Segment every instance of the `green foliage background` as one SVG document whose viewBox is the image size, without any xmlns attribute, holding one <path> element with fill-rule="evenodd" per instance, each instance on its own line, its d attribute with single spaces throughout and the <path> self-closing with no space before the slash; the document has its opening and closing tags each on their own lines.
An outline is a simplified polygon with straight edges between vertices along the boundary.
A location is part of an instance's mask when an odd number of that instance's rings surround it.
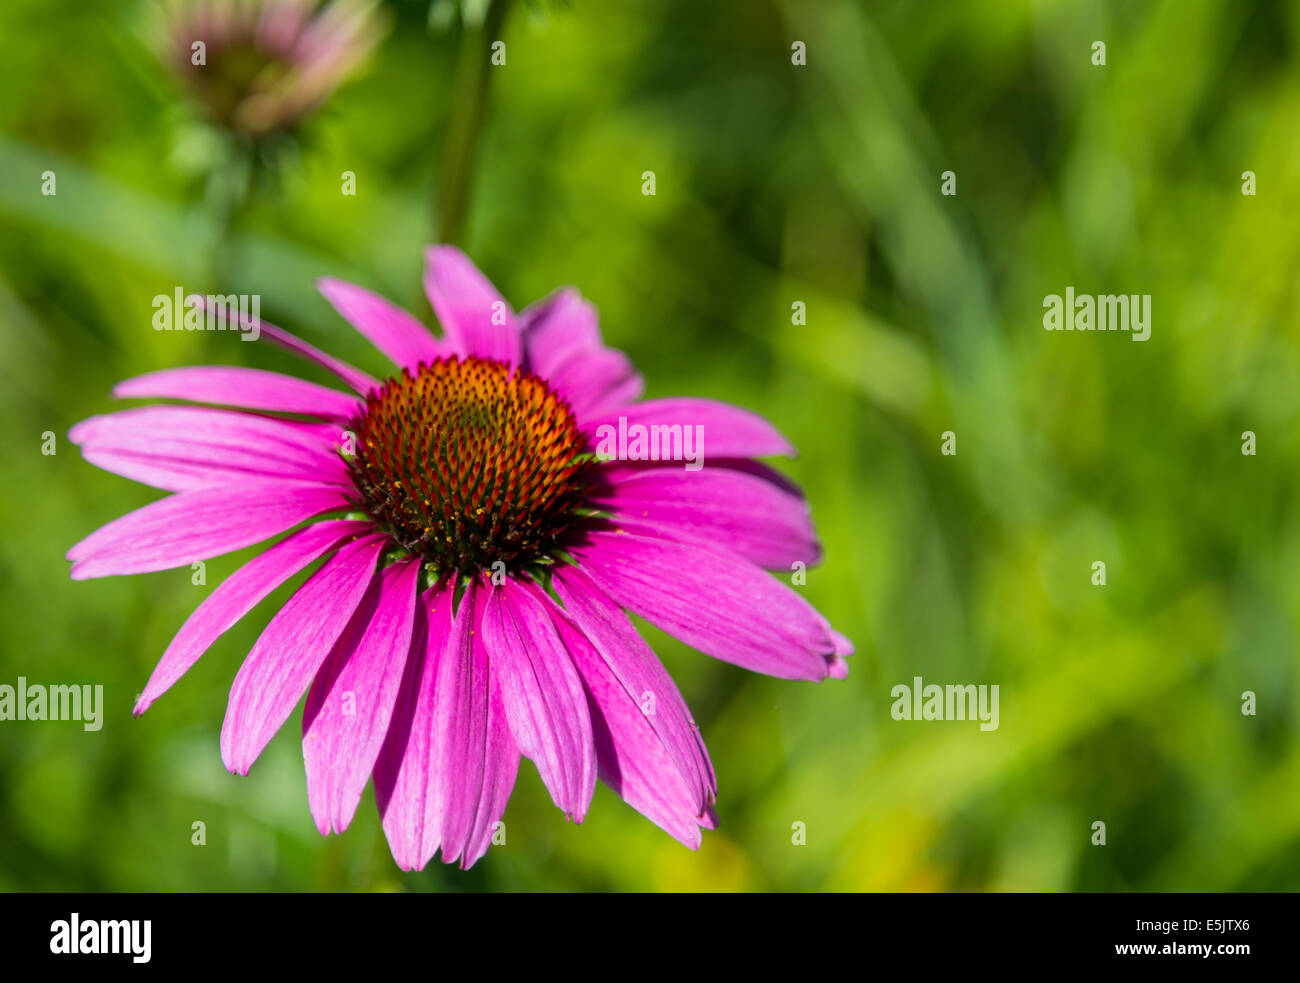
<svg viewBox="0 0 1300 983">
<path fill-rule="evenodd" d="M 10 0 L 0 6 L 0 516 L 0 681 L 103 683 L 108 709 L 98 734 L 71 723 L 0 723 L 0 890 L 1276 890 L 1300 887 L 1299 475 L 1300 5 L 1266 0 L 882 2 L 638 0 L 511 7 L 473 157 L 452 123 L 489 41 L 446 4 L 388 3 L 393 29 L 366 73 L 339 93 L 223 223 L 229 167 L 144 42 L 153 6 L 128 0 Z M 296 715 L 244 780 L 223 770 L 217 741 L 230 680 L 285 589 L 225 636 L 142 720 L 129 709 L 169 639 L 204 594 L 255 551 L 210 561 L 204 588 L 185 570 L 73 584 L 62 554 L 86 533 L 158 494 L 87 465 L 65 437 L 73 422 L 108 409 L 115 380 L 183 364 L 243 364 L 324 377 L 277 350 L 229 335 L 153 332 L 151 297 L 174 290 L 262 294 L 263 316 L 376 373 L 384 363 L 312 290 L 316 276 L 352 278 L 429 317 L 418 282 L 422 250 L 450 205 L 438 192 L 449 159 L 472 160 L 462 244 L 517 307 L 570 282 L 599 305 L 605 337 L 638 361 L 652 395 L 697 394 L 747 405 L 771 418 L 802 450 L 787 470 L 808 492 L 828 556 L 802 589 L 859 646 L 848 680 L 816 685 L 761 679 L 650 633 L 701 724 L 719 776 L 721 828 L 692 854 L 602 789 L 582 827 L 566 824 L 526 762 L 506 816 L 508 842 L 471 870 L 403 875 L 391 861 L 369 793 L 345 835 L 320 838 L 307 811 Z M 1152 338 L 1044 332 L 1041 299 L 1072 284 L 1081 293 L 1151 293 Z M 1001 727 L 892 721 L 889 689 L 913 678 L 1001 685 Z M 957 432 L 958 456 L 939 455 L 942 431 Z M 957 172 L 958 196 L 938 194 L 945 169 Z M 42 171 L 57 172 L 58 196 L 40 195 Z M 44 430 L 60 435 L 57 456 L 39 453 Z M 1258 174 L 1258 196 L 1241 195 L 1242 171 Z M 1107 66 L 1090 64 L 1092 41 L 1107 42 Z M 792 41 L 807 43 L 807 67 L 791 65 Z M 1258 694 L 1258 716 L 1241 714 L 1242 691 Z M 1257 433 L 1258 456 L 1242 456 L 1242 431 Z M 1104 589 L 1089 582 L 1096 559 L 1109 565 Z M 207 823 L 207 846 L 190 845 L 193 821 Z M 344 170 L 357 174 L 357 196 L 339 194 Z M 793 301 L 807 303 L 807 325 L 790 324 Z M 657 195 L 640 194 L 644 170 L 656 171 Z M 1089 843 L 1096 820 L 1107 822 L 1107 846 Z M 806 823 L 807 845 L 791 845 L 793 822 Z"/>
</svg>

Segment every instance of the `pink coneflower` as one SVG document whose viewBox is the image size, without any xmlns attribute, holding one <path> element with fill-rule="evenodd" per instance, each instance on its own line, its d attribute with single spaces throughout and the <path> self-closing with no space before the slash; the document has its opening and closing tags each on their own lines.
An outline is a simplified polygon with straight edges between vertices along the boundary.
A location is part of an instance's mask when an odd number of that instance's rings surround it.
<svg viewBox="0 0 1300 983">
<path fill-rule="evenodd" d="M 318 286 L 337 311 L 399 367 L 384 383 L 261 321 L 261 333 L 329 369 L 353 394 L 255 368 L 197 367 L 160 371 L 122 382 L 114 394 L 234 407 L 148 406 L 88 419 L 70 432 L 90 463 L 175 494 L 106 524 L 68 552 L 74 580 L 182 567 L 295 530 L 221 583 L 187 620 L 160 660 L 135 708 L 141 714 L 225 631 L 286 580 L 318 561 L 324 561 L 274 616 L 236 675 L 220 739 L 227 769 L 244 775 L 307 691 L 303 740 L 310 809 L 322 834 L 346 829 L 371 776 L 393 856 L 404 869 L 423 868 L 436 851 L 467 868 L 485 853 L 513 786 L 521 754 L 534 762 L 556 805 L 577 823 L 583 820 L 598 776 L 651 821 L 692 849 L 715 821 L 716 781 L 698 729 L 670 676 L 623 612 L 632 611 L 706 654 L 789 680 L 843 677 L 851 647 L 810 604 L 763 568 L 788 572 L 821 556 L 806 504 L 790 483 L 752 458 L 793 453 L 787 441 L 758 415 L 722 403 L 688 397 L 638 401 L 643 383 L 626 356 L 602 345 L 594 307 L 566 288 L 515 315 L 476 267 L 455 247 L 430 248 L 424 286 L 445 334 L 436 338 L 411 315 L 358 286 L 326 278 Z M 681 460 L 618 460 L 596 454 L 598 433 L 702 429 L 708 465 L 691 471 Z"/>
<path fill-rule="evenodd" d="M 320 0 L 169 0 L 161 43 L 163 59 L 202 105 L 211 121 L 229 130 L 256 139 L 291 129 L 333 93 L 377 44 L 384 29 L 374 0 L 333 0 L 321 8 Z"/>
</svg>

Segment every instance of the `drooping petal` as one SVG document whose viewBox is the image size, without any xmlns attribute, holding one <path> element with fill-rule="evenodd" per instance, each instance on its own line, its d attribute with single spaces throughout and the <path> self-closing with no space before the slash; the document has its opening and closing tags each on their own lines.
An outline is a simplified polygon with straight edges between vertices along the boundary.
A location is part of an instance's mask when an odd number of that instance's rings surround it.
<svg viewBox="0 0 1300 983">
<path fill-rule="evenodd" d="M 486 762 L 483 787 L 474 816 L 474 821 L 460 856 L 460 869 L 468 869 L 485 854 L 491 842 L 498 822 L 502 819 L 516 779 L 520 758 L 520 753 L 509 728 L 507 716 L 499 684 L 484 654 L 489 670 L 489 684 L 487 737 L 484 752 Z M 448 862 L 455 860 L 455 856 L 444 852 L 444 859 Z M 475 646 L 482 649 L 481 638 L 476 637 Z"/>
<path fill-rule="evenodd" d="M 684 541 L 730 550 L 764 568 L 789 571 L 795 561 L 810 565 L 820 562 L 821 551 L 807 503 L 764 479 L 731 469 L 708 467 L 693 472 L 680 466 L 615 472 L 608 484 L 593 491 L 593 501 L 612 510 L 619 524 Z"/>
<path fill-rule="evenodd" d="M 316 363 L 332 373 L 362 396 L 379 387 L 379 382 L 363 371 L 326 353 L 289 332 L 259 318 L 254 319 L 236 308 L 208 304 L 203 295 L 195 295 L 201 300 L 200 307 L 215 319 L 229 321 L 233 312 L 238 330 L 245 332 L 257 332 L 256 337 L 265 337 L 289 351 Z"/>
<path fill-rule="evenodd" d="M 589 542 L 573 549 L 591 580 L 615 602 L 706 654 L 779 678 L 822 680 L 828 673 L 828 660 L 835 648 L 827 621 L 798 594 L 753 564 L 731 553 L 621 532 L 590 532 Z"/>
<path fill-rule="evenodd" d="M 309 690 L 303 721 L 303 745 L 310 810 L 322 835 L 345 830 L 354 815 L 386 735 L 411 646 L 417 600 L 416 582 L 422 563 L 418 558 L 408 558 L 392 564 L 379 573 Z"/>
<path fill-rule="evenodd" d="M 451 631 L 454 581 L 447 580 L 426 590 L 417 605 L 412 646 L 388 731 L 373 772 L 376 803 L 391 853 L 402 870 L 419 870 L 424 868 L 440 846 L 440 818 L 434 804 L 433 784 L 435 740 L 432 727 L 436 695 L 433 689 L 437 663 Z"/>
<path fill-rule="evenodd" d="M 318 288 L 339 314 L 398 366 L 415 372 L 421 362 L 430 363 L 450 352 L 450 346 L 434 337 L 430 331 L 413 316 L 375 293 L 350 283 L 330 278 L 323 278 L 317 284 Z"/>
<path fill-rule="evenodd" d="M 378 533 L 349 543 L 328 560 L 288 601 L 272 619 L 241 667 L 232 686 L 221 735 L 222 760 L 232 773 L 244 775 L 293 710 L 356 611 L 374 575 L 375 564 L 387 539 Z"/>
<path fill-rule="evenodd" d="M 120 398 L 164 398 L 274 412 L 300 414 L 343 422 L 356 415 L 364 405 L 356 396 L 287 375 L 253 368 L 214 366 L 201 366 L 162 370 L 127 379 L 114 387 L 113 394 Z"/>
<path fill-rule="evenodd" d="M 376 797 L 392 852 L 402 869 L 423 869 L 441 844 L 443 862 L 459 860 L 466 869 L 486 852 L 495 824 L 503 813 L 517 774 L 519 753 L 506 726 L 501 701 L 491 678 L 491 667 L 477 627 L 483 609 L 481 588 L 471 581 L 453 619 L 454 582 L 449 580 L 426 591 L 422 602 L 428 631 L 420 666 L 409 665 L 401 699 L 375 770 Z"/>
<path fill-rule="evenodd" d="M 701 843 L 700 825 L 713 823 L 711 817 L 703 816 L 707 807 L 692 794 L 684 776 L 653 727 L 643 705 L 633 698 L 583 633 L 569 623 L 556 608 L 554 623 L 564 645 L 580 672 L 588 696 L 599 775 L 626 802 L 680 842 L 695 850 Z"/>
<path fill-rule="evenodd" d="M 690 796 L 695 816 L 717 797 L 716 778 L 697 725 L 668 672 L 620 609 L 601 592 L 581 569 L 563 564 L 555 570 L 554 585 L 567 613 L 581 630 L 624 692 L 624 697 L 643 718 L 679 772 Z M 586 679 L 589 671 L 579 662 L 579 670 Z"/>
<path fill-rule="evenodd" d="M 141 714 L 188 670 L 215 641 L 262 600 L 291 577 L 344 541 L 368 530 L 371 523 L 364 521 L 335 520 L 311 524 L 296 532 L 241 567 L 219 585 L 189 617 L 173 639 L 154 670 L 132 712 Z"/>
<path fill-rule="evenodd" d="M 365 396 L 380 387 L 380 383 L 367 373 L 345 362 L 330 355 L 283 329 L 262 321 L 260 325 L 261 334 L 282 347 L 318 364 L 335 375 L 361 395 Z"/>
<path fill-rule="evenodd" d="M 342 433 L 336 425 L 301 423 L 233 411 L 201 407 L 149 406 L 89 418 L 70 429 L 69 438 L 81 447 L 87 460 L 104 469 L 166 490 L 188 491 L 248 480 L 281 479 L 350 485 L 346 468 L 338 450 Z"/>
<path fill-rule="evenodd" d="M 451 346 L 457 354 L 493 359 L 512 365 L 520 365 L 521 343 L 513 312 L 493 285 L 458 248 L 444 245 L 430 247 L 426 253 L 425 289 L 429 300 Z"/>
<path fill-rule="evenodd" d="M 618 434 L 621 426 L 635 426 L 652 427 L 677 427 L 683 434 L 685 426 L 698 427 L 700 449 L 706 463 L 712 457 L 794 456 L 794 448 L 770 423 L 752 412 L 722 402 L 682 397 L 644 401 L 594 415 L 581 421 L 583 429 L 599 439 L 606 433 Z"/>
<path fill-rule="evenodd" d="M 522 754 L 533 760 L 556 805 L 577 822 L 582 822 L 594 791 L 596 772 L 591 724 L 583 685 L 546 609 L 508 577 L 502 586 L 490 589 L 482 627 L 484 644 L 493 666 L 499 669 L 500 690 L 511 733 Z"/>
<path fill-rule="evenodd" d="M 277 481 L 250 481 L 226 486 L 179 493 L 150 504 L 110 522 L 71 548 L 66 557 L 73 562 L 71 577 L 77 579 L 158 571 L 184 566 L 261 542 L 317 515 L 350 507 L 341 487 Z"/>
<path fill-rule="evenodd" d="M 432 777 L 434 810 L 440 821 L 442 860 L 448 863 L 461 856 L 473 831 L 475 815 L 484 786 L 489 707 L 489 663 L 478 632 L 482 605 L 476 581 L 470 581 L 433 670 L 431 732 L 434 741 Z M 439 602 L 450 608 L 452 598 L 448 595 Z"/>
</svg>

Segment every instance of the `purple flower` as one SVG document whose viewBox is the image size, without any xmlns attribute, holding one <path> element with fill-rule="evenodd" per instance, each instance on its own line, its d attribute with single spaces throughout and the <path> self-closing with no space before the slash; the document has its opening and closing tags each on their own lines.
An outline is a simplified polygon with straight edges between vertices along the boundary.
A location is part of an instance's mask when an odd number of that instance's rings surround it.
<svg viewBox="0 0 1300 983">
<path fill-rule="evenodd" d="M 212 123 L 254 139 L 291 129 L 332 94 L 377 45 L 386 26 L 377 13 L 375 0 L 334 0 L 322 7 L 318 0 L 170 0 L 160 45 L 164 60 L 205 109 Z"/>
<path fill-rule="evenodd" d="M 356 394 L 248 367 L 198 367 L 159 371 L 120 383 L 114 394 L 229 407 L 150 405 L 85 420 L 69 433 L 91 463 L 174 494 L 109 523 L 69 550 L 74 580 L 178 568 L 294 531 L 234 573 L 196 609 L 166 650 L 135 707 L 142 714 L 225 631 L 286 580 L 320 560 L 322 564 L 273 617 L 236 675 L 220 739 L 226 768 L 244 775 L 307 691 L 303 740 L 310 809 L 321 833 L 346 829 L 371 776 L 393 856 L 404 869 L 422 868 L 436 852 L 466 868 L 483 856 L 512 789 L 521 754 L 534 762 L 557 807 L 581 823 L 599 777 L 658 826 L 692 849 L 715 823 L 716 779 L 697 726 L 670 676 L 623 612 L 631 611 L 708 655 L 784 679 L 843 677 L 852 647 L 805 599 L 767 572 L 819 561 L 820 550 L 805 501 L 785 479 L 752 458 L 793 453 L 790 444 L 763 418 L 726 404 L 688 397 L 638 401 L 643 382 L 625 355 L 602 345 L 595 308 L 566 288 L 515 315 L 482 273 L 456 248 L 430 248 L 424 286 L 445 334 L 436 338 L 411 315 L 358 286 L 325 278 L 318 286 L 337 311 L 400 368 L 383 383 L 263 321 L 261 334 L 326 367 Z M 692 427 L 709 457 L 642 454 L 633 446 L 647 434 L 659 435 L 661 451 Z M 597 454 L 598 435 L 618 432 L 619 453 Z"/>
</svg>

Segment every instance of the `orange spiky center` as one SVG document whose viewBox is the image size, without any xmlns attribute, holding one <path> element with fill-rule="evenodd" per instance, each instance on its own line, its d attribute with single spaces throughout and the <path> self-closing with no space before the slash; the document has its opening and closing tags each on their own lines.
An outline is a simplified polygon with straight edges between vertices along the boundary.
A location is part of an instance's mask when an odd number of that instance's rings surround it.
<svg viewBox="0 0 1300 983">
<path fill-rule="evenodd" d="M 439 572 L 489 570 L 499 561 L 511 570 L 550 560 L 580 515 L 593 462 L 569 406 L 538 377 L 494 360 L 451 357 L 420 365 L 414 376 L 406 369 L 368 396 L 364 412 L 351 424 L 358 440 L 348 464 L 359 496 L 358 505 L 405 549 L 425 557 Z"/>
</svg>

